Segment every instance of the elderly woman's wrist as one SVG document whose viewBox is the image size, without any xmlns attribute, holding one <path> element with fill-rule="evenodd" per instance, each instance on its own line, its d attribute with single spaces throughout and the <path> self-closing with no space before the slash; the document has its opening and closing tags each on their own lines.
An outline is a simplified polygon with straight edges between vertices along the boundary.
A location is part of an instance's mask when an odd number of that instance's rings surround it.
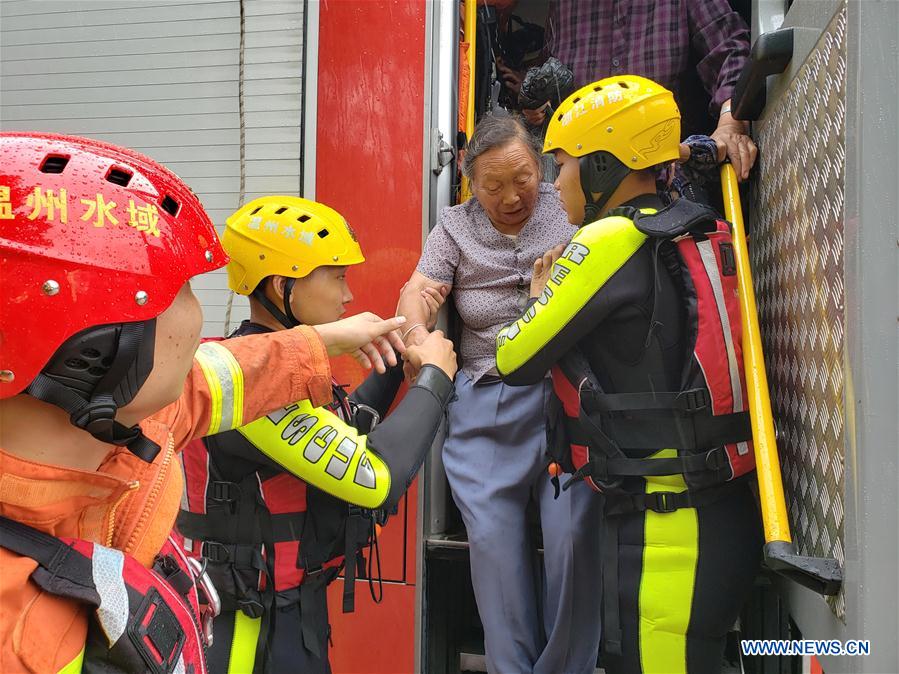
<svg viewBox="0 0 899 674">
<path fill-rule="evenodd" d="M 402 340 L 407 347 L 416 346 L 420 345 L 429 336 L 429 331 L 424 322 L 420 322 L 414 324 L 404 332 L 402 334 Z"/>
</svg>

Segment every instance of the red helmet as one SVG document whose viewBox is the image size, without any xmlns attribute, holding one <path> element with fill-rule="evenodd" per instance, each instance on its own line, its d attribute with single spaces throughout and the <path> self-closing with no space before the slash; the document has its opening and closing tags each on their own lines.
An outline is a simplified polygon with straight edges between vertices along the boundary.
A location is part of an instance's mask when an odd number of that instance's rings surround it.
<svg viewBox="0 0 899 674">
<path fill-rule="evenodd" d="M 154 319 L 170 305 L 178 291 L 193 276 L 222 267 L 227 261 L 213 225 L 197 197 L 173 172 L 136 152 L 91 139 L 35 133 L 0 133 L 0 358 L 0 399 L 20 393 L 38 374 L 61 344 L 73 335 L 92 326 Z"/>
</svg>

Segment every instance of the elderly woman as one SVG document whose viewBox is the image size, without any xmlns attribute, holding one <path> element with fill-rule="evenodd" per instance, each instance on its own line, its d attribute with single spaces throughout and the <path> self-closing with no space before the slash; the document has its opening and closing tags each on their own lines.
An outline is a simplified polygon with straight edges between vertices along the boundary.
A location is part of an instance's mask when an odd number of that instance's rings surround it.
<svg viewBox="0 0 899 674">
<path fill-rule="evenodd" d="M 518 118 L 488 116 L 480 122 L 469 143 L 461 169 L 471 180 L 473 197 L 464 204 L 444 209 L 426 242 L 421 259 L 401 297 L 399 313 L 407 317 L 406 345 L 420 344 L 428 334 L 419 294 L 427 287 L 451 291 L 463 325 L 461 346 L 462 368 L 456 378 L 457 400 L 450 405 L 443 459 L 452 492 L 467 528 L 474 590 L 484 629 L 488 671 L 497 673 L 576 674 L 594 672 L 599 639 L 599 506 L 581 482 L 555 499 L 547 471 L 544 411 L 551 391 L 549 378 L 527 387 L 509 387 L 497 376 L 494 339 L 501 328 L 521 315 L 528 297 L 534 263 L 548 250 L 568 242 L 574 233 L 553 187 L 541 181 L 539 148 Z M 543 527 L 545 583 L 539 586 L 540 570 L 533 569 L 532 542 L 528 540 L 525 511 L 530 498 L 537 502 Z"/>
</svg>

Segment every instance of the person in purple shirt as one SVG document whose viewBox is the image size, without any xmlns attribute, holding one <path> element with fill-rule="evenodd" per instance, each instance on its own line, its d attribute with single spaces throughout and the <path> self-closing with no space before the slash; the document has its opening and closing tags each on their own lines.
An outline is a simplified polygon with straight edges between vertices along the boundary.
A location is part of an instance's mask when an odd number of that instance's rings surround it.
<svg viewBox="0 0 899 674">
<path fill-rule="evenodd" d="M 530 294 L 534 264 L 547 251 L 568 242 L 576 230 L 568 221 L 557 194 L 550 184 L 542 182 L 537 143 L 518 118 L 485 116 L 479 123 L 469 143 L 461 168 L 471 180 L 473 196 L 466 203 L 444 209 L 429 235 L 417 268 L 403 290 L 398 311 L 408 319 L 403 338 L 408 345 L 419 343 L 428 336 L 420 294 L 427 287 L 451 292 L 462 324 L 461 367 L 456 379 L 456 401 L 450 404 L 443 460 L 453 497 L 462 515 L 468 535 L 473 590 L 484 629 L 487 669 L 496 674 L 593 674 L 600 636 L 599 536 L 601 511 L 582 482 L 555 498 L 547 468 L 545 409 L 552 391 L 548 377 L 530 386 L 510 387 L 502 382 L 496 369 L 495 337 L 501 328 L 521 315 Z M 530 499 L 538 505 L 544 541 L 543 569 L 534 568 L 533 541 L 529 540 L 526 511 Z"/>
<path fill-rule="evenodd" d="M 731 112 L 731 99 L 738 77 L 748 59 L 751 35 L 745 22 L 726 0 L 551 0 L 545 35 L 547 56 L 554 56 L 573 71 L 576 87 L 619 74 L 636 74 L 655 81 L 672 91 L 682 111 L 690 108 L 682 98 L 690 95 L 685 85 L 694 68 L 710 98 L 708 113 L 719 121 L 711 136 L 731 161 L 740 179 L 745 180 L 756 160 L 757 148 L 749 136 L 747 123 L 733 119 Z M 690 133 L 708 133 L 706 119 L 683 119 Z M 499 67 L 508 86 L 514 88 L 520 84 L 521 74 Z M 523 111 L 530 124 L 542 124 L 542 111 Z"/>
</svg>

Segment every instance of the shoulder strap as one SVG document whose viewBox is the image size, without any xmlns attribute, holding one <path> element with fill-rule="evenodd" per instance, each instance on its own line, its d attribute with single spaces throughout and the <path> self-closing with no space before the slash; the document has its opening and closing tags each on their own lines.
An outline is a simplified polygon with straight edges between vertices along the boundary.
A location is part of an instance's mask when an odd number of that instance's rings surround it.
<svg viewBox="0 0 899 674">
<path fill-rule="evenodd" d="M 708 232 L 716 230 L 718 217 L 714 210 L 707 206 L 687 199 L 678 199 L 671 204 L 651 214 L 643 212 L 636 208 L 629 206 L 619 207 L 611 210 L 607 216 L 619 215 L 631 219 L 638 230 L 650 237 L 667 239 L 676 237 L 689 232 Z"/>
<path fill-rule="evenodd" d="M 52 573 L 53 577 L 76 585 L 93 588 L 91 560 L 80 554 L 73 554 L 74 548 L 58 538 L 11 519 L 0 516 L 0 547 L 34 560 L 42 567 Z"/>
<path fill-rule="evenodd" d="M 0 517 L 0 546 L 37 562 L 39 566 L 31 575 L 31 580 L 46 593 L 79 601 L 96 609 L 93 615 L 105 638 L 105 645 L 94 655 L 88 647 L 87 661 L 105 671 L 127 671 L 169 674 L 188 671 L 205 674 L 204 642 L 197 614 L 196 596 L 191 600 L 181 589 L 192 592 L 195 575 L 188 575 L 189 584 L 176 573 L 184 571 L 175 560 L 149 570 L 123 552 L 86 541 L 61 539 L 5 517 Z"/>
</svg>

